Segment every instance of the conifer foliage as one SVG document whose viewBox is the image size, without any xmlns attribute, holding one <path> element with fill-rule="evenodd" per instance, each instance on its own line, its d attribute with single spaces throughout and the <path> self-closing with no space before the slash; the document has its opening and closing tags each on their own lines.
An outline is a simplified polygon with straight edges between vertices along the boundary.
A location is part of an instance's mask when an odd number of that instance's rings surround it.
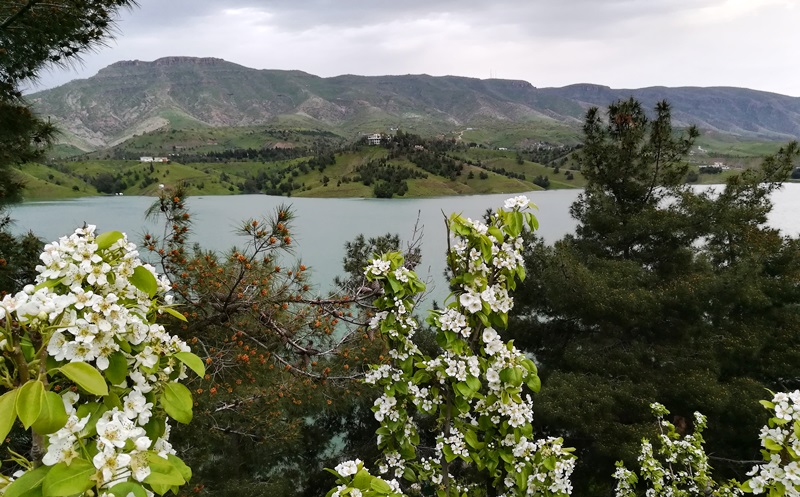
<svg viewBox="0 0 800 497">
<path fill-rule="evenodd" d="M 34 80 L 47 64 L 65 65 L 75 61 L 81 54 L 102 44 L 110 35 L 116 16 L 121 9 L 135 5 L 134 0 L 3 0 L 0 4 L 0 207 L 9 203 L 19 201 L 23 185 L 14 176 L 10 166 L 37 159 L 52 141 L 56 132 L 53 126 L 33 113 L 22 97 L 21 85 Z"/>
<path fill-rule="evenodd" d="M 760 422 L 758 403 L 767 387 L 778 390 L 797 388 L 800 258 L 800 243 L 765 225 L 771 208 L 770 195 L 790 173 L 797 156 L 797 145 L 792 143 L 754 169 L 730 177 L 722 188 L 694 189 L 683 183 L 688 168 L 684 159 L 698 134 L 693 127 L 680 133 L 673 128 L 669 104 L 659 102 L 650 118 L 639 103 L 631 99 L 610 105 L 606 116 L 597 109 L 589 110 L 584 127 L 585 145 L 580 153 L 581 169 L 589 183 L 570 210 L 579 223 L 576 233 L 548 246 L 539 240 L 526 250 L 528 277 L 519 290 L 510 332 L 518 346 L 534 354 L 541 363 L 541 374 L 547 386 L 538 399 L 538 425 L 579 449 L 581 463 L 575 471 L 576 490 L 610 491 L 614 460 L 636 460 L 640 438 L 653 435 L 647 406 L 657 401 L 670 406 L 676 425 L 690 431 L 695 410 L 705 413 L 714 429 L 706 438 L 711 453 L 724 459 L 712 462 L 723 477 L 740 476 L 747 466 L 730 460 L 758 460 L 758 447 L 740 434 L 757 432 Z"/>
</svg>

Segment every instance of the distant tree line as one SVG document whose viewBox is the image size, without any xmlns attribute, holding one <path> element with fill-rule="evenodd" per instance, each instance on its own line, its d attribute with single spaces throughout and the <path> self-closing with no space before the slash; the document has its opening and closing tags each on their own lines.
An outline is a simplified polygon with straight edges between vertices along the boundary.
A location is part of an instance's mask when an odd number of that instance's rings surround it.
<svg viewBox="0 0 800 497">
<path fill-rule="evenodd" d="M 407 179 L 425 179 L 428 175 L 410 168 L 388 163 L 386 158 L 378 160 L 372 160 L 356 168 L 358 175 L 355 179 L 362 182 L 366 186 L 374 185 L 373 190 L 375 197 L 380 198 L 390 198 L 395 195 L 402 196 L 408 191 Z"/>
<path fill-rule="evenodd" d="M 518 156 L 523 159 L 541 164 L 548 165 L 554 164 L 558 161 L 563 159 L 562 165 L 564 165 L 568 156 L 577 150 L 581 149 L 583 146 L 582 144 L 572 145 L 555 145 L 545 144 L 544 146 L 540 146 L 526 150 L 521 150 L 517 152 Z"/>
</svg>

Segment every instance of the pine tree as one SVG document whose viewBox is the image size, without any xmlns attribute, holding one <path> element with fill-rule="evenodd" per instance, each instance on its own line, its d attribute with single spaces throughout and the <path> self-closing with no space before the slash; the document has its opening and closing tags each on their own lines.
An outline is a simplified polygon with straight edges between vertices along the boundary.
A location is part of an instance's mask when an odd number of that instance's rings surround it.
<svg viewBox="0 0 800 497">
<path fill-rule="evenodd" d="M 70 64 L 82 54 L 96 47 L 109 37 L 115 18 L 120 10 L 135 5 L 134 0 L 1 0 L 0 5 L 0 208 L 20 200 L 22 185 L 13 172 L 12 166 L 35 160 L 41 156 L 48 145 L 52 143 L 56 133 L 55 127 L 32 112 L 22 96 L 21 85 L 34 79 L 47 64 Z"/>
<path fill-rule="evenodd" d="M 658 103 L 651 121 L 637 101 L 629 100 L 610 105 L 606 120 L 598 109 L 589 110 L 584 127 L 585 145 L 580 153 L 581 170 L 589 183 L 570 211 L 579 224 L 576 233 L 548 246 L 537 240 L 525 256 L 529 276 L 519 291 L 511 333 L 517 345 L 528 349 L 540 361 L 544 387 L 538 401 L 538 423 L 581 450 L 575 475 L 576 491 L 608 491 L 615 460 L 636 461 L 638 442 L 654 428 L 647 407 L 658 400 L 675 414 L 674 423 L 690 431 L 693 411 L 700 410 L 709 416 L 708 452 L 729 459 L 758 459 L 758 446 L 736 434 L 757 432 L 764 388 L 797 388 L 799 330 L 800 243 L 764 225 L 771 206 L 769 196 L 789 174 L 798 149 L 793 143 L 766 161 L 760 169 L 746 171 L 730 178 L 724 188 L 697 190 L 683 184 L 688 165 L 683 160 L 698 133 L 693 127 L 680 134 L 672 128 L 669 104 Z M 711 459 L 725 475 L 748 467 Z"/>
</svg>

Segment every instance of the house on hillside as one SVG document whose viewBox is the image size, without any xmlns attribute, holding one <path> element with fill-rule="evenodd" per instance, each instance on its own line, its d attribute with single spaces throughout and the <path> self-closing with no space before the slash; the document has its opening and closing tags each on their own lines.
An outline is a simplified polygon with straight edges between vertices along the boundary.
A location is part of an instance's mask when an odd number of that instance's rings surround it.
<svg viewBox="0 0 800 497">
<path fill-rule="evenodd" d="M 149 163 L 155 162 L 158 163 L 170 163 L 170 159 L 167 157 L 159 157 L 143 156 L 139 158 L 140 162 Z"/>
<path fill-rule="evenodd" d="M 367 137 L 367 141 L 369 145 L 379 145 L 381 144 L 382 136 L 381 134 L 376 133 L 368 136 Z"/>
</svg>

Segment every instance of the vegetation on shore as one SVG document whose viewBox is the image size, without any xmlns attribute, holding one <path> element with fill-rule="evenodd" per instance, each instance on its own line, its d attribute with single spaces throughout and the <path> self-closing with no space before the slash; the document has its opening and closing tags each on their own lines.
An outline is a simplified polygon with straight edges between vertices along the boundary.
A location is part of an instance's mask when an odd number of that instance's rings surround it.
<svg viewBox="0 0 800 497">
<path fill-rule="evenodd" d="M 325 198 L 370 197 L 426 197 L 477 194 L 512 193 L 548 189 L 583 188 L 586 183 L 574 154 L 582 147 L 576 139 L 567 144 L 532 142 L 520 149 L 495 148 L 467 139 L 468 131 L 457 137 L 426 138 L 400 130 L 384 135 L 380 145 L 368 145 L 365 138 L 349 143 L 331 130 L 268 127 L 161 130 L 137 136 L 109 150 L 64 158 L 75 150 L 63 147 L 49 153 L 47 160 L 17 167 L 18 178 L 26 184 L 25 200 L 39 200 L 115 194 L 155 196 L 163 188 L 182 184 L 191 195 L 261 194 Z M 684 179 L 687 183 L 704 184 L 722 183 L 743 168 L 753 167 L 760 156 L 776 147 L 775 143 L 729 142 L 717 136 L 700 140 L 686 160 L 690 166 Z M 161 157 L 169 162 L 142 162 L 141 157 Z"/>
</svg>

